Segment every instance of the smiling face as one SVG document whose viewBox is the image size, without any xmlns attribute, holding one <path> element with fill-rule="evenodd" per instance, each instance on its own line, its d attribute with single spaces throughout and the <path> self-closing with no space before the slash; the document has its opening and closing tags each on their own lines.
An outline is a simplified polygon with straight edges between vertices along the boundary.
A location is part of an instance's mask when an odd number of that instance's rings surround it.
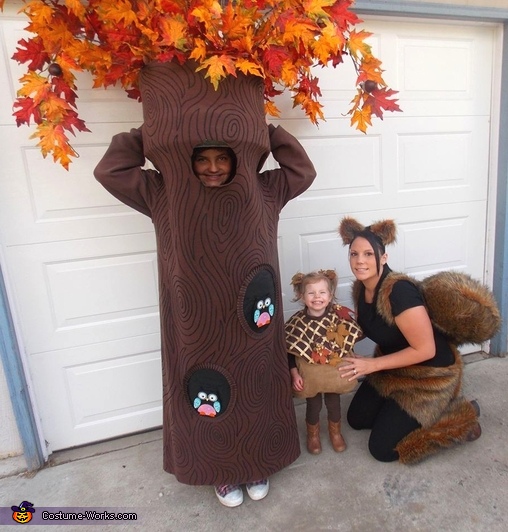
<svg viewBox="0 0 508 532">
<path fill-rule="evenodd" d="M 233 170 L 233 160 L 229 149 L 225 148 L 209 148 L 200 151 L 193 159 L 193 170 L 204 186 L 211 187 L 217 187 L 222 185 L 227 182 L 230 177 Z"/>
<path fill-rule="evenodd" d="M 386 262 L 387 258 L 387 254 L 380 255 L 380 267 L 378 271 L 375 251 L 370 242 L 365 238 L 361 237 L 357 237 L 351 244 L 349 252 L 349 257 L 351 270 L 357 279 L 364 283 L 367 288 L 374 288 L 376 285 L 381 275 L 383 266 Z"/>
<path fill-rule="evenodd" d="M 307 309 L 308 316 L 318 317 L 322 315 L 332 300 L 332 295 L 329 284 L 324 278 L 314 283 L 310 283 L 306 285 L 303 295 L 303 301 Z"/>
</svg>

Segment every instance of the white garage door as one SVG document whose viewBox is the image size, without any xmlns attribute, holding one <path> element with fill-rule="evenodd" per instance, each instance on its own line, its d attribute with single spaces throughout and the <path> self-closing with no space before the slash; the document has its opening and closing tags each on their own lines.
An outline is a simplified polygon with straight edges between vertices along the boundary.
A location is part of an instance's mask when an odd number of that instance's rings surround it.
<svg viewBox="0 0 508 532">
<path fill-rule="evenodd" d="M 23 19 L 2 17 L 0 83 L 5 89 L 0 104 L 2 147 L 0 154 L 0 249 L 4 270 L 45 437 L 51 451 L 154 427 L 161 423 L 161 394 L 155 241 L 150 221 L 112 199 L 93 179 L 92 172 L 114 133 L 140 125 L 141 109 L 120 91 L 80 90 L 79 111 L 94 133 L 78 135 L 75 145 L 80 154 L 68 173 L 42 157 L 29 139 L 28 128 L 15 128 L 11 106 L 22 69 L 9 59 L 22 35 Z M 376 34 L 371 41 L 385 68 L 387 81 L 398 90 L 404 112 L 377 122 L 367 136 L 353 131 L 341 114 L 347 110 L 354 76 L 350 66 L 320 71 L 327 119 L 317 130 L 284 100 L 281 124 L 300 138 L 314 161 L 320 175 L 311 189 L 284 210 L 280 225 L 280 253 L 287 315 L 297 307 L 290 302 L 289 281 L 294 271 L 336 267 L 341 277 L 340 300 L 347 300 L 350 279 L 346 254 L 335 233 L 339 220 L 346 212 L 366 223 L 384 217 L 395 217 L 399 226 L 399 242 L 390 252 L 390 265 L 420 275 L 452 267 L 482 278 L 485 268 L 491 80 L 495 27 L 442 24 L 400 20 L 392 22 L 370 19 L 365 26 Z M 85 77 L 80 86 L 89 87 Z"/>
</svg>

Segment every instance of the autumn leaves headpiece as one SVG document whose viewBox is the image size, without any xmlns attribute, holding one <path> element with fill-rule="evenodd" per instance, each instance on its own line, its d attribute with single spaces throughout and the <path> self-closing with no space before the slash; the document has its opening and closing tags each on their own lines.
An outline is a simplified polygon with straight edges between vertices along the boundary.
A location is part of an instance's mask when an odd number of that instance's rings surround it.
<svg viewBox="0 0 508 532">
<path fill-rule="evenodd" d="M 343 242 L 343 245 L 350 245 L 356 237 L 366 237 L 370 240 L 367 236 L 373 235 L 382 246 L 383 250 L 386 245 L 393 243 L 396 239 L 396 227 L 394 221 L 391 219 L 383 220 L 375 222 L 369 226 L 364 226 L 359 222 L 353 218 L 349 217 L 344 217 L 340 223 L 338 230 Z"/>
</svg>

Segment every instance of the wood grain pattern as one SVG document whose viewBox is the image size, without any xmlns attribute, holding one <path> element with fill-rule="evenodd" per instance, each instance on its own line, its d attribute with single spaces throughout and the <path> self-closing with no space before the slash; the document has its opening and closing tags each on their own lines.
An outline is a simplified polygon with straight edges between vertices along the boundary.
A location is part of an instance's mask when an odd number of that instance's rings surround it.
<svg viewBox="0 0 508 532">
<path fill-rule="evenodd" d="M 216 93 L 209 81 L 194 72 L 193 65 L 149 64 L 140 76 L 144 115 L 143 142 L 145 153 L 163 176 L 165 193 L 153 208 L 152 216 L 157 236 L 158 247 L 164 400 L 164 468 L 188 485 L 242 483 L 268 477 L 294 461 L 300 453 L 285 347 L 277 248 L 277 229 L 280 206 L 273 202 L 257 175 L 269 152 L 269 139 L 263 111 L 262 80 L 241 76 L 224 80 Z M 191 156 L 193 146 L 206 139 L 225 140 L 234 150 L 238 158 L 237 173 L 232 183 L 218 189 L 204 187 L 192 173 Z M 231 398 L 226 411 L 214 418 L 198 415 L 187 393 L 185 383 L 194 370 L 209 366 L 225 375 L 231 387 Z M 273 273 L 275 313 L 270 324 L 259 332 L 250 330 L 241 311 L 245 284 L 262 267 Z"/>
</svg>

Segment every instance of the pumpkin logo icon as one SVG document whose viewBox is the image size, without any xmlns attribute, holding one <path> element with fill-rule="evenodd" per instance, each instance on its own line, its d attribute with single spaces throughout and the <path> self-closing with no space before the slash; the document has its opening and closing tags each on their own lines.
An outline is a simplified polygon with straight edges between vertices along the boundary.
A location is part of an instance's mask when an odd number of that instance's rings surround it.
<svg viewBox="0 0 508 532">
<path fill-rule="evenodd" d="M 25 524 L 31 521 L 33 514 L 35 510 L 32 503 L 27 501 L 23 501 L 19 506 L 11 506 L 11 510 L 13 511 L 12 517 L 14 521 L 21 524 Z"/>
</svg>

